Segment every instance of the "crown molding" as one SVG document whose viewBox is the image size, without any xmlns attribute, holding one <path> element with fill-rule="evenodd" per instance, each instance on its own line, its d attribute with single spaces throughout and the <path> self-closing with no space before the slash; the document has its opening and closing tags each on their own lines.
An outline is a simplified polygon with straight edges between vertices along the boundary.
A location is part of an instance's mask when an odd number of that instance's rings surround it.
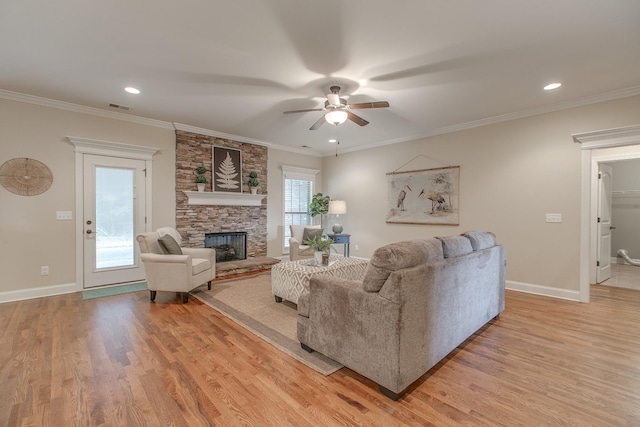
<svg viewBox="0 0 640 427">
<path fill-rule="evenodd" d="M 343 153 L 353 152 L 405 142 L 412 141 L 429 137 L 465 130 L 527 117 L 589 105 L 633 96 L 640 95 L 640 86 L 633 87 L 619 90 L 556 104 L 500 115 L 440 128 L 424 133 L 388 140 L 375 144 L 368 145 L 364 147 L 357 147 L 340 151 Z M 334 152 L 323 152 L 321 156 L 326 157 L 334 155 Z"/>
<path fill-rule="evenodd" d="M 74 112 L 88 114 L 96 116 L 119 120 L 150 126 L 168 129 L 173 129 L 173 125 L 169 122 L 162 121 L 123 113 L 110 111 L 57 100 L 19 93 L 0 89 L 0 98 L 10 100 L 22 102 Z"/>
</svg>

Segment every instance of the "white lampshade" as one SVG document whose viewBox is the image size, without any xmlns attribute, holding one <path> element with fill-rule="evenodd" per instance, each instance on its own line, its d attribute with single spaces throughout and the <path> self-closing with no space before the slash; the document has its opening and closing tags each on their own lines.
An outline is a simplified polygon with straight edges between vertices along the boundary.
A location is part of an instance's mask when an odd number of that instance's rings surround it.
<svg viewBox="0 0 640 427">
<path fill-rule="evenodd" d="M 327 112 L 324 117 L 327 122 L 336 126 L 343 123 L 347 120 L 348 116 L 347 112 L 343 110 L 334 110 Z"/>
<path fill-rule="evenodd" d="M 333 200 L 329 202 L 329 206 L 328 213 L 331 214 L 336 214 L 338 215 L 347 213 L 347 210 L 346 201 L 340 200 Z"/>
</svg>

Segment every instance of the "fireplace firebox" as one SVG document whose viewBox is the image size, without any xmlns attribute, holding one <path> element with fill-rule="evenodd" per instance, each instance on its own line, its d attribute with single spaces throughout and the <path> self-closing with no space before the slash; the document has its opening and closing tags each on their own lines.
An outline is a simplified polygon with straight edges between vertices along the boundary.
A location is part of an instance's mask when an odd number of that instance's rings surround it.
<svg viewBox="0 0 640 427">
<path fill-rule="evenodd" d="M 206 233 L 204 245 L 207 248 L 212 248 L 216 250 L 216 262 L 223 262 L 237 260 L 242 260 L 246 259 L 247 245 L 247 232 L 219 232 L 217 233 Z"/>
</svg>

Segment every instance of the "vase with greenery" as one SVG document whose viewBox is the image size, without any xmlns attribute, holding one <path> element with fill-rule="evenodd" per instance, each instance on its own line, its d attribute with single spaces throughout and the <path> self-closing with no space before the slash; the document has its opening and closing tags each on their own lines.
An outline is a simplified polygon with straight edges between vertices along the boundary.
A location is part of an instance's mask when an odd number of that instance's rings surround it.
<svg viewBox="0 0 640 427">
<path fill-rule="evenodd" d="M 259 182 L 257 178 L 258 176 L 257 172 L 253 171 L 249 172 L 249 177 L 248 184 L 250 188 L 252 194 L 256 194 L 257 192 L 257 188 L 259 184 Z"/>
<path fill-rule="evenodd" d="M 199 166 L 201 167 L 197 167 L 195 171 L 197 176 L 196 177 L 196 182 L 198 189 L 199 192 L 203 192 L 205 188 L 205 184 L 207 183 L 207 180 L 204 174 L 206 173 L 206 168 L 203 166 Z"/>
<path fill-rule="evenodd" d="M 322 236 L 303 241 L 303 244 L 307 245 L 314 249 L 316 253 L 316 262 L 320 263 L 325 266 L 329 265 L 329 260 L 331 245 L 335 242 L 324 233 Z"/>
<path fill-rule="evenodd" d="M 321 228 L 323 228 L 323 216 L 328 213 L 330 197 L 329 196 L 325 196 L 321 193 L 318 193 L 312 196 L 312 200 L 309 207 L 309 212 L 312 218 L 313 217 L 320 215 Z"/>
</svg>

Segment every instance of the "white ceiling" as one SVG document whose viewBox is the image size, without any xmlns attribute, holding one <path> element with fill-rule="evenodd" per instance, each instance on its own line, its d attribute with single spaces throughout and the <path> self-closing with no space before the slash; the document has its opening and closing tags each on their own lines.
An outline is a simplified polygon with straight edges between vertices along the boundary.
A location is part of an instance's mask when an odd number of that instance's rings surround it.
<svg viewBox="0 0 640 427">
<path fill-rule="evenodd" d="M 295 149 L 305 146 L 309 154 L 331 154 L 336 149 L 327 139 L 338 137 L 341 152 L 401 141 L 494 121 L 640 93 L 640 1 L 636 0 L 325 0 L 223 0 L 54 1 L 4 0 L 0 4 L 0 89 L 114 111 L 110 103 L 130 107 L 128 114 L 207 129 Z M 308 130 L 323 113 L 315 112 L 284 115 L 285 110 L 319 108 L 325 101 L 324 95 L 334 83 L 344 88 L 340 94 L 352 103 L 386 100 L 390 108 L 353 111 L 371 123 L 363 128 L 349 121 L 337 127 L 325 124 L 315 131 Z M 541 87 L 556 80 L 564 83 L 560 89 L 546 93 Z M 130 85 L 141 89 L 141 95 L 125 94 L 123 88 Z"/>
</svg>

